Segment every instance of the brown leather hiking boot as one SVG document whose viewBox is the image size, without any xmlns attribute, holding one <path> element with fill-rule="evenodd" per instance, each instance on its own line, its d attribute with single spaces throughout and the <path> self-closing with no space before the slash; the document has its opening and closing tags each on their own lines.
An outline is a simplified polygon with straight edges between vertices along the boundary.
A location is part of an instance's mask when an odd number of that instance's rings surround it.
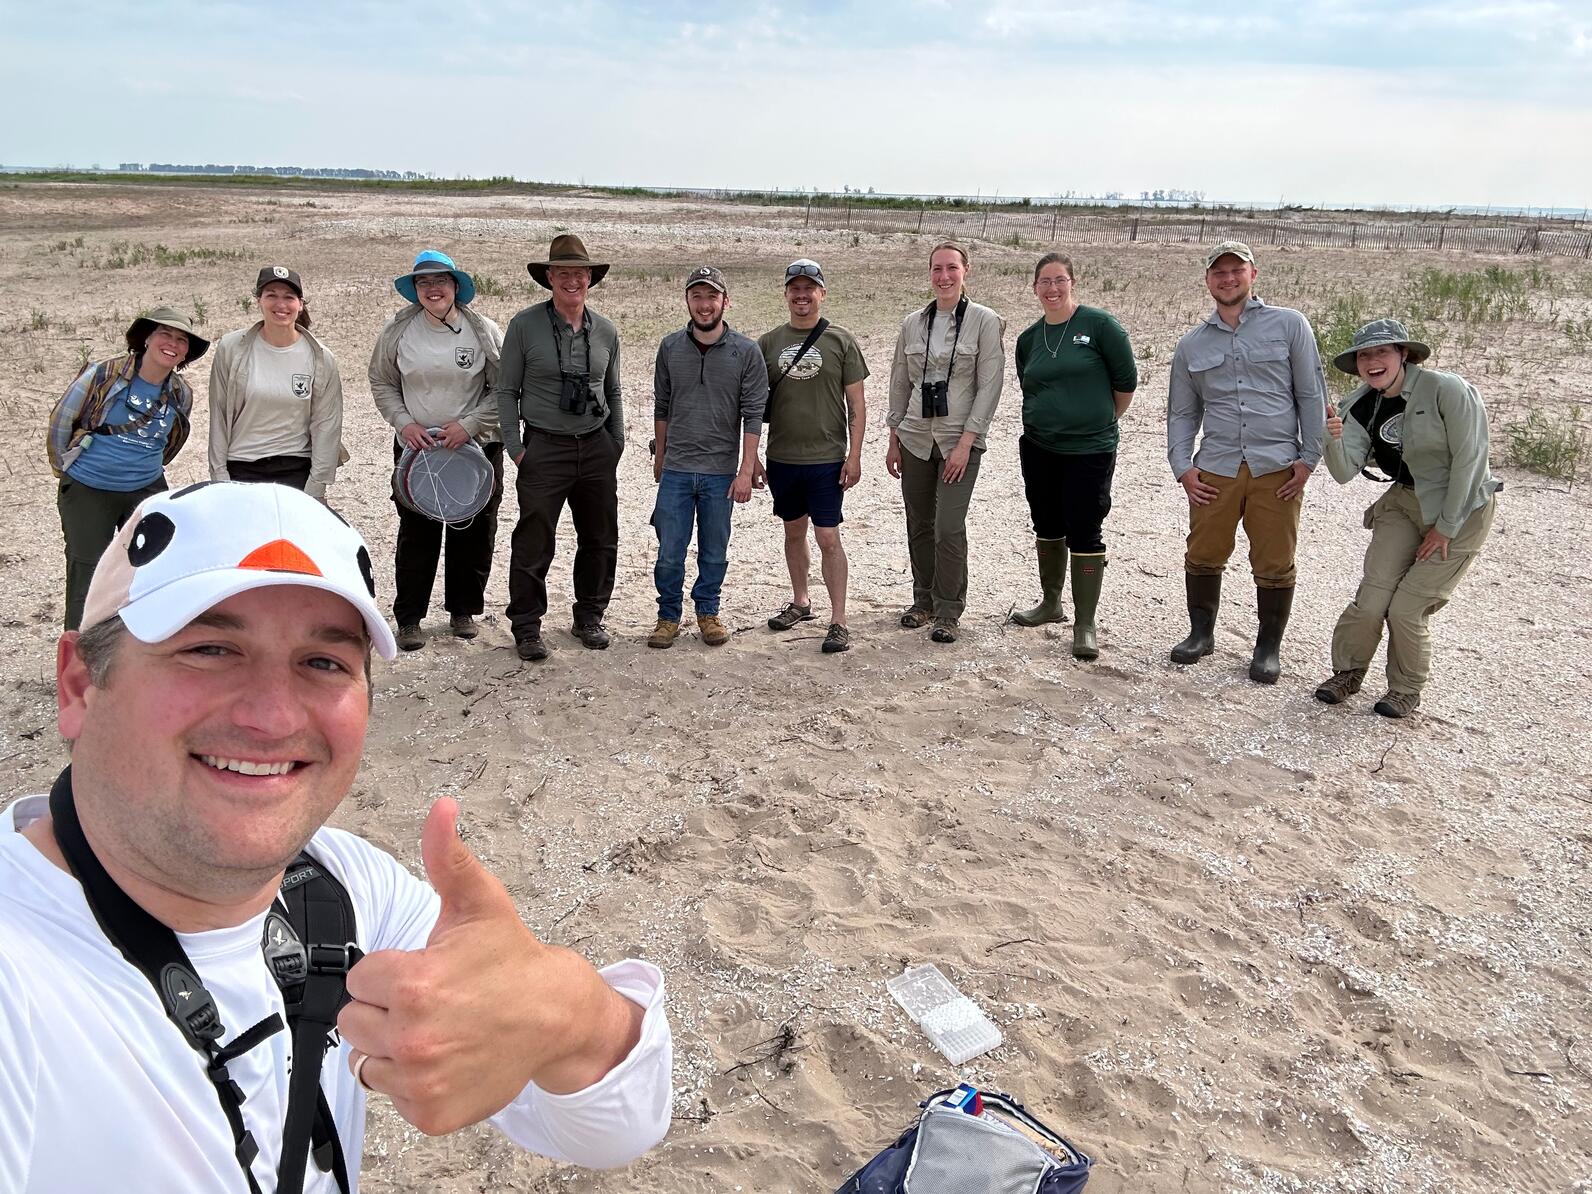
<svg viewBox="0 0 1592 1194">
<path fill-rule="evenodd" d="M 1382 716 L 1395 719 L 1405 718 L 1415 711 L 1420 701 L 1420 694 L 1390 690 L 1372 706 L 1375 712 Z"/>
<path fill-rule="evenodd" d="M 729 641 L 730 633 L 717 615 L 698 615 L 696 621 L 702 641 L 708 646 L 721 646 Z"/>
<path fill-rule="evenodd" d="M 1364 667 L 1336 672 L 1316 689 L 1314 695 L 1317 700 L 1330 705 L 1339 704 L 1360 691 L 1367 671 Z"/>
<path fill-rule="evenodd" d="M 649 648 L 664 649 L 670 648 L 678 635 L 681 623 L 659 618 L 654 629 L 646 641 Z"/>
</svg>

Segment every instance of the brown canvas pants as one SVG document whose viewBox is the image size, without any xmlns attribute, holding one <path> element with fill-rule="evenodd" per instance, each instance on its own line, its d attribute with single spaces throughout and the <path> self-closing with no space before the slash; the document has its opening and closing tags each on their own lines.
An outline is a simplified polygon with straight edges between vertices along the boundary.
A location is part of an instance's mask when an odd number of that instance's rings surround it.
<svg viewBox="0 0 1592 1194">
<path fill-rule="evenodd" d="M 1368 667 L 1379 645 L 1384 621 L 1388 630 L 1387 675 L 1390 690 L 1420 694 L 1429 678 L 1431 657 L 1430 617 L 1443 608 L 1473 563 L 1489 533 L 1497 504 L 1494 498 L 1471 514 L 1450 543 L 1446 561 L 1437 554 L 1416 562 L 1415 553 L 1427 531 L 1414 490 L 1395 483 L 1366 512 L 1364 523 L 1373 533 L 1365 556 L 1363 577 L 1355 597 L 1337 621 L 1332 640 L 1332 665 L 1335 672 Z"/>
<path fill-rule="evenodd" d="M 614 587 L 618 548 L 617 467 L 621 449 L 605 428 L 580 436 L 554 434 L 527 427 L 524 436 L 525 452 L 517 469 L 516 484 L 520 515 L 512 534 L 507 615 L 516 638 L 537 633 L 548 607 L 546 578 L 555 554 L 557 526 L 566 501 L 569 505 L 576 536 L 573 570 L 573 621 L 576 625 L 595 624 L 602 620 Z"/>
<path fill-rule="evenodd" d="M 1303 495 L 1288 501 L 1280 500 L 1275 493 L 1288 479 L 1291 471 L 1286 469 L 1252 477 L 1247 464 L 1242 462 L 1237 476 L 1230 478 L 1200 470 L 1200 480 L 1220 490 L 1218 496 L 1205 506 L 1190 506 L 1190 524 L 1184 568 L 1192 575 L 1220 575 L 1234 549 L 1238 525 L 1242 522 L 1249 545 L 1249 558 L 1257 589 L 1293 588 L 1296 581 L 1295 558 Z"/>
</svg>

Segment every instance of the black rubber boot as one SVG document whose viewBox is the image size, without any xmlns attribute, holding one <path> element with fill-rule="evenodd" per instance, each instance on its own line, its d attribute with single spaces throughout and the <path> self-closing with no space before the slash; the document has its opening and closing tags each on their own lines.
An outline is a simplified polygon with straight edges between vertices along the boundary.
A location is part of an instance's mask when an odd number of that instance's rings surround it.
<svg viewBox="0 0 1592 1194">
<path fill-rule="evenodd" d="M 1214 652 L 1214 629 L 1220 602 L 1221 574 L 1207 575 L 1187 573 L 1185 578 L 1191 631 L 1188 637 L 1171 649 L 1170 658 L 1175 664 L 1191 664 Z"/>
<path fill-rule="evenodd" d="M 1062 601 L 1067 577 L 1068 551 L 1065 539 L 1035 539 L 1042 593 L 1040 601 L 1036 607 L 1022 611 L 1014 611 L 1010 616 L 1010 621 L 1021 626 L 1036 626 L 1048 623 L 1067 622 L 1067 615 Z"/>
<path fill-rule="evenodd" d="M 1277 589 L 1257 589 L 1257 608 L 1259 628 L 1249 672 L 1252 681 L 1263 684 L 1276 684 L 1280 675 L 1280 646 L 1290 615 L 1294 589 L 1290 587 Z"/>
</svg>

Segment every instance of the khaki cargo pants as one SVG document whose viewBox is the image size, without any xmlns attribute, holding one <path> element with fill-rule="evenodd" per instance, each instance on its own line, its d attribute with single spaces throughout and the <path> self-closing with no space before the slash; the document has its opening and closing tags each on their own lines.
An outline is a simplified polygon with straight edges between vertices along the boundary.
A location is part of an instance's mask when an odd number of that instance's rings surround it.
<svg viewBox="0 0 1592 1194">
<path fill-rule="evenodd" d="M 1332 640 L 1332 665 L 1334 672 L 1368 667 L 1379 645 L 1384 621 L 1388 627 L 1387 676 L 1390 690 L 1420 694 L 1429 677 L 1431 654 L 1430 617 L 1443 608 L 1474 561 L 1490 531 L 1496 507 L 1496 497 L 1472 513 L 1450 543 L 1446 561 L 1437 554 L 1416 562 L 1415 553 L 1427 531 L 1414 490 L 1394 483 L 1366 512 L 1363 524 L 1373 532 L 1365 557 L 1363 577 L 1356 596 L 1337 621 Z"/>
<path fill-rule="evenodd" d="M 1286 468 L 1257 476 L 1252 475 L 1247 463 L 1241 463 L 1236 478 L 1200 470 L 1199 479 L 1219 490 L 1218 496 L 1204 506 L 1190 505 L 1190 529 L 1185 557 L 1185 571 L 1195 575 L 1221 575 L 1235 547 L 1237 530 L 1241 521 L 1249 542 L 1249 559 L 1257 589 L 1293 588 L 1296 581 L 1295 557 L 1304 494 L 1287 501 L 1277 498 L 1276 491 L 1291 477 L 1291 470 Z"/>
</svg>

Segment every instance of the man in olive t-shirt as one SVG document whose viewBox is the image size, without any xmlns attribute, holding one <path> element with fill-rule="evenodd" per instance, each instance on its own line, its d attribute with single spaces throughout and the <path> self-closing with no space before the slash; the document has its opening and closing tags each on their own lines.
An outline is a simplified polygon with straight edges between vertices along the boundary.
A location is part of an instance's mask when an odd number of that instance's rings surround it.
<svg viewBox="0 0 1592 1194">
<path fill-rule="evenodd" d="M 810 523 L 821 553 L 821 574 L 831 602 L 831 622 L 821 649 L 826 653 L 844 652 L 851 645 L 845 607 L 849 568 L 840 537 L 843 493 L 860 480 L 862 442 L 865 419 L 864 381 L 869 371 L 853 335 L 830 323 L 813 337 L 821 322 L 820 309 L 827 292 L 821 266 L 803 258 L 786 268 L 785 296 L 791 320 L 763 335 L 758 342 L 768 368 L 770 391 L 765 417 L 769 423 L 766 477 L 774 498 L 774 513 L 785 522 L 784 550 L 792 588 L 791 601 L 768 621 L 771 630 L 786 630 L 813 617 L 808 590 L 810 563 L 806 532 Z"/>
</svg>

